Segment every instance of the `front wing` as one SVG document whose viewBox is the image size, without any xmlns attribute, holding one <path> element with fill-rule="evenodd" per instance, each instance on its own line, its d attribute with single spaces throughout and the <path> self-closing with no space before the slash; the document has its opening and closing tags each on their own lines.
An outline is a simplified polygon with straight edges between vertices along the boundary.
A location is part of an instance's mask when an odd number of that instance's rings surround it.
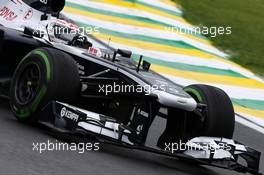
<svg viewBox="0 0 264 175">
<path fill-rule="evenodd" d="M 40 123 L 45 125 L 58 131 L 73 134 L 78 133 L 82 133 L 97 139 L 105 143 L 108 143 L 127 148 L 141 150 L 167 156 L 175 158 L 191 160 L 199 164 L 213 166 L 245 173 L 250 173 L 256 175 L 262 175 L 259 172 L 259 166 L 261 153 L 244 145 L 230 139 L 206 137 L 200 137 L 194 138 L 187 142 L 184 149 L 175 151 L 172 146 L 171 148 L 172 143 L 168 144 L 164 150 L 157 148 L 145 146 L 144 144 L 137 144 L 135 141 L 138 133 L 130 128 L 117 121 L 113 118 L 82 109 L 64 103 L 52 101 L 40 113 Z M 218 146 L 222 144 L 226 146 L 226 147 Z M 241 161 L 242 158 L 245 161 Z"/>
</svg>

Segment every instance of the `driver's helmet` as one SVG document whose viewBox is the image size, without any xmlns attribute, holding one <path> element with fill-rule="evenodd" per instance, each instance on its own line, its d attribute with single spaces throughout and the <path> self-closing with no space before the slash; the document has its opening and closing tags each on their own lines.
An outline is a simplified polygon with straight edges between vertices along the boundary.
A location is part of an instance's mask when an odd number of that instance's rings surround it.
<svg viewBox="0 0 264 175">
<path fill-rule="evenodd" d="M 80 33 L 79 28 L 76 24 L 71 23 L 64 20 L 58 19 L 55 20 L 49 23 L 47 27 L 47 31 L 49 35 L 49 39 L 53 42 L 57 42 L 67 44 L 72 41 L 74 37 Z"/>
</svg>

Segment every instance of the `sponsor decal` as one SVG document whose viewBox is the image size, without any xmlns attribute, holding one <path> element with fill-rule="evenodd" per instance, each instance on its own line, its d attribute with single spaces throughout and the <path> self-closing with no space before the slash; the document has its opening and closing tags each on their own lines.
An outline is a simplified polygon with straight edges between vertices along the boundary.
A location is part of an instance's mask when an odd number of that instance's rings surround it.
<svg viewBox="0 0 264 175">
<path fill-rule="evenodd" d="M 90 47 L 88 51 L 90 54 L 95 55 L 97 54 L 98 50 L 98 49 L 91 47 Z"/>
<path fill-rule="evenodd" d="M 99 57 L 103 56 L 102 55 L 102 51 L 101 53 L 100 49 L 92 47 L 89 47 L 88 52 L 89 54 Z"/>
<path fill-rule="evenodd" d="M 4 8 L 0 9 L 0 17 L 3 18 L 8 21 L 12 21 L 17 18 L 17 16 L 13 11 L 6 7 L 2 7 Z"/>
<path fill-rule="evenodd" d="M 33 10 L 31 7 L 26 13 L 23 19 L 26 20 L 28 20 L 32 18 L 33 14 Z"/>
<path fill-rule="evenodd" d="M 18 4 L 22 4 L 23 3 L 19 0 L 11 0 L 11 2 L 13 2 L 15 4 L 20 3 Z"/>
<path fill-rule="evenodd" d="M 63 117 L 64 117 L 74 121 L 77 122 L 79 118 L 79 115 L 72 112 L 68 110 L 64 107 L 61 109 L 60 116 Z"/>
<path fill-rule="evenodd" d="M 17 4 L 15 0 L 11 0 L 11 2 L 14 2 L 12 3 Z"/>
<path fill-rule="evenodd" d="M 47 5 L 48 4 L 48 0 L 40 0 L 40 2 Z"/>
</svg>

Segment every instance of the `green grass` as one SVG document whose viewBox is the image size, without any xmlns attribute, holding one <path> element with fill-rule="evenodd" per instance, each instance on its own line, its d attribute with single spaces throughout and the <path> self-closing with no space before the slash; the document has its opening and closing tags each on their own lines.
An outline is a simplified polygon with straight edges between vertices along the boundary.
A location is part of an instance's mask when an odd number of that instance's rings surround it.
<svg viewBox="0 0 264 175">
<path fill-rule="evenodd" d="M 213 42 L 214 45 L 229 54 L 231 60 L 261 75 L 264 75 L 264 0 L 174 0 L 182 7 L 183 13 L 184 18 L 194 25 L 211 27 L 212 26 L 222 26 L 226 27 L 228 26 L 232 27 L 232 35 L 220 35 L 214 38 L 210 37 L 209 39 Z"/>
</svg>

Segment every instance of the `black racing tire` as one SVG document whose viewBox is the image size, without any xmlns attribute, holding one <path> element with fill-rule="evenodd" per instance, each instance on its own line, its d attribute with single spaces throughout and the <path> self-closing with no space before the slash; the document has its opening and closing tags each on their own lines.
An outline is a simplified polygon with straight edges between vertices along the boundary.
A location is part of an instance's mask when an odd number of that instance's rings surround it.
<svg viewBox="0 0 264 175">
<path fill-rule="evenodd" d="M 78 98 L 80 91 L 80 79 L 76 63 L 72 57 L 62 51 L 56 49 L 50 48 L 39 48 L 32 51 L 27 55 L 23 59 L 19 64 L 15 70 L 11 84 L 10 93 L 10 105 L 13 113 L 17 119 L 23 122 L 30 123 L 35 123 L 38 119 L 36 114 L 46 105 L 51 101 L 55 100 L 67 103 L 72 103 Z"/>
<path fill-rule="evenodd" d="M 204 111 L 205 119 L 203 122 L 202 127 L 202 133 L 201 133 L 203 136 L 216 137 L 232 138 L 235 126 L 235 118 L 234 109 L 231 101 L 228 95 L 222 90 L 213 86 L 203 85 L 197 84 L 199 85 L 191 85 L 184 88 L 185 91 L 189 94 L 199 103 L 206 104 L 207 106 L 206 110 Z"/>
</svg>

